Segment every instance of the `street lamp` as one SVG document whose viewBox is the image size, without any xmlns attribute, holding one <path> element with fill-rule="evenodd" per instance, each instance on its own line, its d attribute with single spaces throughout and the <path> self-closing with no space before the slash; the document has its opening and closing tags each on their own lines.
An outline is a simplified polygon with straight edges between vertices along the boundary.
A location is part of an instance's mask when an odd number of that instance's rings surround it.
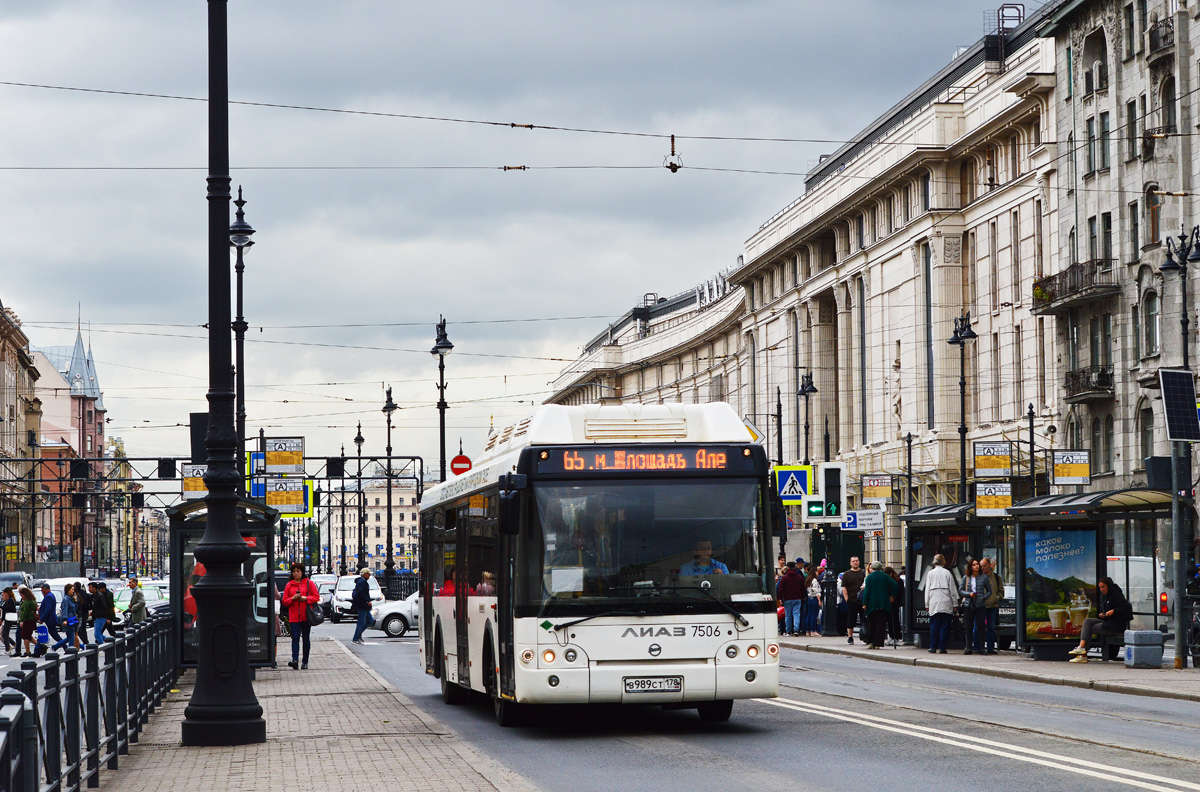
<svg viewBox="0 0 1200 792">
<path fill-rule="evenodd" d="M 1189 446 L 1184 442 L 1177 441 L 1172 444 L 1172 538 L 1174 557 L 1173 574 L 1176 594 L 1174 607 L 1175 639 L 1174 667 L 1181 670 L 1186 664 L 1186 642 L 1180 636 L 1186 635 L 1186 626 L 1184 598 L 1187 563 L 1184 545 L 1183 507 L 1180 492 L 1189 485 L 1185 482 L 1182 462 L 1185 454 L 1190 455 Z M 1187 306 L 1188 298 L 1187 268 L 1189 264 L 1200 264 L 1200 225 L 1193 228 L 1190 234 L 1183 227 L 1176 243 L 1169 235 L 1166 239 L 1167 253 L 1160 271 L 1164 273 L 1175 271 L 1180 272 L 1181 298 L 1182 369 L 1190 371 L 1188 327 L 1189 323 Z"/>
<path fill-rule="evenodd" d="M 811 371 L 807 375 L 802 375 L 799 393 L 805 400 L 805 422 L 804 426 L 805 438 L 805 449 L 804 464 L 809 466 L 810 462 L 809 453 L 810 429 L 810 397 L 819 391 L 813 384 L 813 375 Z"/>
<path fill-rule="evenodd" d="M 390 385 L 386 390 L 386 400 L 382 409 L 386 417 L 386 539 L 387 543 L 385 567 L 385 583 L 390 596 L 390 583 L 394 574 L 393 539 L 392 490 L 392 473 L 391 468 L 392 446 L 391 440 L 392 420 L 392 413 L 398 408 L 392 399 L 392 389 Z"/>
<path fill-rule="evenodd" d="M 977 335 L 970 325 L 970 314 L 968 310 L 963 316 L 955 318 L 952 336 L 948 341 L 950 345 L 959 347 L 960 353 L 960 425 L 958 429 L 960 440 L 960 477 L 959 500 L 963 503 L 967 503 L 966 458 L 966 391 L 965 368 L 965 354 L 966 342 L 977 339 Z"/>
<path fill-rule="evenodd" d="M 357 449 L 358 467 L 356 482 L 358 509 L 358 560 L 356 571 L 366 567 L 365 552 L 365 507 L 364 494 L 362 488 L 362 447 L 365 441 L 361 433 L 361 422 L 359 422 L 356 436 L 353 441 Z"/>
<path fill-rule="evenodd" d="M 243 273 L 244 269 L 243 252 L 254 244 L 251 238 L 255 231 L 244 219 L 242 189 L 239 185 L 238 199 L 234 202 L 237 207 L 236 218 L 229 228 L 229 241 L 236 251 L 235 271 L 236 275 L 236 317 L 231 326 L 235 335 L 235 357 L 236 425 L 238 448 L 238 470 L 242 473 L 238 487 L 238 494 L 244 496 L 246 491 L 245 406 L 244 349 L 245 335 L 248 325 L 243 316 Z"/>
<path fill-rule="evenodd" d="M 211 0 L 207 3 L 209 87 L 208 103 L 209 157 L 207 184 L 208 228 L 208 262 L 209 424 L 206 438 L 207 470 L 204 479 L 207 489 L 205 530 L 194 552 L 195 561 L 205 565 L 207 572 L 191 589 L 197 609 L 195 622 L 199 647 L 193 692 L 182 723 L 182 744 L 186 746 L 240 745 L 266 742 L 266 725 L 252 683 L 247 651 L 247 618 L 256 589 L 243 575 L 243 565 L 251 553 L 238 528 L 238 493 L 239 475 L 234 386 L 232 373 L 229 244 L 229 205 L 230 201 L 227 0 Z"/>
<path fill-rule="evenodd" d="M 430 353 L 438 358 L 439 374 L 439 400 L 437 404 L 439 412 L 440 464 L 440 478 L 442 482 L 446 481 L 445 412 L 448 406 L 445 399 L 444 358 L 453 350 L 454 346 L 448 339 L 446 331 L 446 320 L 440 316 L 440 321 L 435 327 L 437 335 L 435 344 Z"/>
</svg>

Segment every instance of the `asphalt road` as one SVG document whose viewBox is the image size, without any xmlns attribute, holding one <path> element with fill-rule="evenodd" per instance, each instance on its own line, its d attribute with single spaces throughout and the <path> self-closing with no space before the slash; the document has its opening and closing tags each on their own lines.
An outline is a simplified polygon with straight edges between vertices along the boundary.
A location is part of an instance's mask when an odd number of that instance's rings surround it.
<svg viewBox="0 0 1200 792">
<path fill-rule="evenodd" d="M 1200 790 L 1200 723 L 1195 704 L 1008 680 L 785 650 L 780 699 L 737 702 L 728 724 L 703 725 L 692 711 L 666 711 L 656 708 L 549 707 L 527 728 L 500 729 L 485 702 L 453 708 L 442 703 L 437 682 L 418 667 L 415 636 L 390 640 L 376 632 L 355 652 L 424 710 L 480 750 L 545 790 L 683 790 L 844 789 L 875 783 L 942 790 L 1037 789 L 1041 792 L 1056 790 Z M 321 634 L 348 639 L 353 628 L 344 624 L 319 628 Z"/>
</svg>

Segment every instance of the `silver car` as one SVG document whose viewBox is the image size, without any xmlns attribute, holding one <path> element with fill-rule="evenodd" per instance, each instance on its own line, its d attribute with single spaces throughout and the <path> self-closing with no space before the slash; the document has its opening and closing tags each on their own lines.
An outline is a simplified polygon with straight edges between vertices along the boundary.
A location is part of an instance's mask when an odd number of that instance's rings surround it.
<svg viewBox="0 0 1200 792">
<path fill-rule="evenodd" d="M 402 600 L 381 603 L 373 606 L 372 615 L 374 622 L 374 629 L 380 630 L 390 637 L 403 637 L 409 630 L 417 628 L 419 616 L 419 590 Z"/>
<path fill-rule="evenodd" d="M 352 621 L 358 617 L 352 606 L 352 594 L 358 575 L 346 575 L 338 578 L 332 596 L 330 621 L 337 624 L 343 617 Z M 369 592 L 372 602 L 372 607 L 382 603 L 385 598 L 377 579 L 373 576 L 368 579 Z"/>
</svg>

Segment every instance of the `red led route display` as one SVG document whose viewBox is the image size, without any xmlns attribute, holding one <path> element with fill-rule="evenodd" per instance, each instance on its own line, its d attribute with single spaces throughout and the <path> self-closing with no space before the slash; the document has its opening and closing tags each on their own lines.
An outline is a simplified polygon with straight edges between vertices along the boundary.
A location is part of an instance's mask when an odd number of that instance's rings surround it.
<svg viewBox="0 0 1200 792">
<path fill-rule="evenodd" d="M 753 471 L 753 460 L 743 447 L 690 447 L 686 448 L 650 446 L 616 447 L 609 446 L 562 449 L 550 449 L 538 452 L 537 469 L 539 473 L 650 471 Z"/>
</svg>

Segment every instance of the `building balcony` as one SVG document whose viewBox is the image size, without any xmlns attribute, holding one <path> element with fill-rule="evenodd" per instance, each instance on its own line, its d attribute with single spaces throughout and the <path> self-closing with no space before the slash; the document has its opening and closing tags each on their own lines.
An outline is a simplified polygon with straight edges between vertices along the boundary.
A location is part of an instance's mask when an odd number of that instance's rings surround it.
<svg viewBox="0 0 1200 792">
<path fill-rule="evenodd" d="M 1155 143 L 1159 140 L 1167 140 L 1169 136 L 1177 134 L 1178 130 L 1176 124 L 1169 124 L 1161 126 L 1147 129 L 1143 132 L 1142 146 L 1142 155 L 1144 160 L 1150 160 L 1154 158 L 1155 154 Z"/>
<path fill-rule="evenodd" d="M 1069 403 L 1078 403 L 1109 399 L 1113 398 L 1115 389 L 1112 365 L 1097 365 L 1085 367 L 1067 372 L 1065 379 L 1065 400 Z"/>
<path fill-rule="evenodd" d="M 1149 45 L 1147 53 L 1148 60 L 1152 61 L 1165 56 L 1173 52 L 1175 42 L 1174 31 L 1174 20 L 1170 18 L 1165 18 L 1152 25 L 1148 31 Z"/>
<path fill-rule="evenodd" d="M 1120 287 L 1116 282 L 1112 259 L 1095 259 L 1090 261 L 1075 263 L 1062 272 L 1041 278 L 1034 282 L 1032 297 L 1032 313 L 1039 315 L 1052 315 L 1062 313 L 1067 309 L 1119 291 Z"/>
<path fill-rule="evenodd" d="M 1103 63 L 1097 63 L 1095 68 L 1086 70 L 1084 75 L 1085 79 L 1085 96 L 1089 96 L 1096 92 L 1102 92 L 1107 90 L 1109 86 L 1108 69 L 1107 65 Z"/>
</svg>

